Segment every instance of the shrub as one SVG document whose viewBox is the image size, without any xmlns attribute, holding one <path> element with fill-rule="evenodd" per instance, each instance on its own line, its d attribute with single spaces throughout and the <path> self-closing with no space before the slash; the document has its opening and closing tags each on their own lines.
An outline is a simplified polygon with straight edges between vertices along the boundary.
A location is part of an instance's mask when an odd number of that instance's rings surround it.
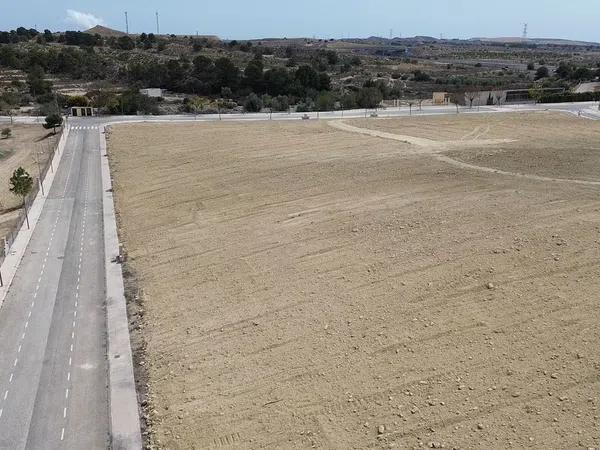
<svg viewBox="0 0 600 450">
<path fill-rule="evenodd" d="M 245 101 L 244 104 L 244 110 L 247 112 L 260 112 L 263 106 L 261 99 L 254 93 L 252 93 L 247 96 Z"/>
<path fill-rule="evenodd" d="M 6 127 L 1 130 L 1 133 L 2 137 L 6 139 L 7 138 L 11 136 L 12 132 L 12 131 L 10 128 Z"/>
</svg>

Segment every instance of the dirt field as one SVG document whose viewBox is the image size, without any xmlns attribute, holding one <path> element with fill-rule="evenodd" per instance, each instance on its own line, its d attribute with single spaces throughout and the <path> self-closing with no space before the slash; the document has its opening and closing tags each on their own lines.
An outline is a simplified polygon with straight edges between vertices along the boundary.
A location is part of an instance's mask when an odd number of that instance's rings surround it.
<svg viewBox="0 0 600 450">
<path fill-rule="evenodd" d="M 28 125 L 16 124 L 14 125 L 0 125 L 0 130 L 8 126 L 12 131 L 12 137 L 5 139 L 0 139 L 0 243 L 16 219 L 21 200 L 9 191 L 9 180 L 14 170 L 20 166 L 24 167 L 33 178 L 38 179 L 38 167 L 34 160 L 34 151 L 44 152 L 40 154 L 40 161 L 44 166 L 48 156 L 48 144 L 54 145 L 56 137 L 47 137 L 48 130 L 43 129 L 41 125 Z"/>
<path fill-rule="evenodd" d="M 396 448 L 587 448 L 600 446 L 600 310 L 597 304 L 600 287 L 600 185 L 546 181 L 457 166 L 442 159 L 558 178 L 600 181 L 599 123 L 555 115 L 460 116 L 456 117 L 347 123 L 446 142 L 456 141 L 480 126 L 487 132 L 480 139 L 518 140 L 497 145 L 421 146 L 339 130 L 324 122 L 230 124 L 120 125 L 108 137 L 123 238 L 129 256 L 128 269 L 136 273 L 143 303 L 141 324 L 133 317 L 135 341 L 143 337 L 147 349 L 142 362 L 148 377 L 153 445 L 162 448 L 316 448 L 339 449 Z"/>
</svg>

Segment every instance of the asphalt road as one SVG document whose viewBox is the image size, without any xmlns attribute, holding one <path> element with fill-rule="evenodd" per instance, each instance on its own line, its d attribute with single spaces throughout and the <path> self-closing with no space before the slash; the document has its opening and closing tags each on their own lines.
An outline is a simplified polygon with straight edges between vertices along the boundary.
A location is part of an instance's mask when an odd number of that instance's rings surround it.
<svg viewBox="0 0 600 450">
<path fill-rule="evenodd" d="M 108 447 L 109 435 L 107 384 L 104 266 L 101 175 L 100 171 L 99 130 L 91 126 L 86 129 L 72 130 L 66 145 L 64 155 L 31 240 L 0 312 L 0 449 L 104 449 Z"/>
</svg>

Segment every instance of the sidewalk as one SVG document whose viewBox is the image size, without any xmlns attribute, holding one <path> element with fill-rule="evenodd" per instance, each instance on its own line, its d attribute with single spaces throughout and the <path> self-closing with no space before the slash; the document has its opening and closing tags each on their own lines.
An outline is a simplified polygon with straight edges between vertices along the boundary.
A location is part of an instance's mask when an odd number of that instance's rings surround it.
<svg viewBox="0 0 600 450">
<path fill-rule="evenodd" d="M 107 146 L 105 136 L 105 126 L 100 126 L 100 149 L 103 196 L 103 211 L 105 258 L 107 325 L 108 347 L 107 354 L 109 366 L 109 407 L 111 438 L 111 449 L 116 450 L 124 449 L 133 450 L 141 449 L 142 445 L 140 427 L 138 403 L 133 368 L 133 360 L 130 339 L 126 303 L 121 265 L 116 262 L 120 252 L 112 188 L 112 183 L 107 153 Z"/>
</svg>

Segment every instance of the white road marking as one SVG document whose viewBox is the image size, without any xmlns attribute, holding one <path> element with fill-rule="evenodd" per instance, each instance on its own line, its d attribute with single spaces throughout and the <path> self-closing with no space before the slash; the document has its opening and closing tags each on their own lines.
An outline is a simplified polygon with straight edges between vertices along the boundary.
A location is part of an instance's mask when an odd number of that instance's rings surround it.
<svg viewBox="0 0 600 450">
<path fill-rule="evenodd" d="M 71 373 L 69 370 L 67 377 L 67 381 L 70 381 L 71 377 Z"/>
<path fill-rule="evenodd" d="M 73 365 L 72 364 L 72 359 L 70 356 L 69 361 L 69 366 Z"/>
<path fill-rule="evenodd" d="M 14 374 L 12 373 L 10 374 L 9 383 L 12 383 L 13 378 Z"/>
<path fill-rule="evenodd" d="M 20 353 L 22 348 L 22 347 L 21 343 L 18 348 L 18 353 Z"/>
<path fill-rule="evenodd" d="M 65 393 L 65 398 L 68 399 L 69 395 L 69 388 L 66 388 Z"/>
<path fill-rule="evenodd" d="M 61 437 L 60 440 L 62 441 L 64 440 L 64 436 L 65 430 L 63 426 L 61 433 Z"/>
<path fill-rule="evenodd" d="M 64 407 L 63 412 L 63 418 L 66 418 L 67 411 L 67 407 Z"/>
<path fill-rule="evenodd" d="M 8 396 L 9 391 L 7 390 L 6 389 L 4 396 L 4 400 L 6 400 Z"/>
<path fill-rule="evenodd" d="M 15 358 L 13 366 L 17 366 L 18 362 L 18 358 Z"/>
<path fill-rule="evenodd" d="M 25 324 L 25 328 L 27 328 L 29 323 L 29 321 L 26 321 Z"/>
<path fill-rule="evenodd" d="M 2 417 L 3 411 L 4 410 L 0 408 L 0 417 Z"/>
</svg>

